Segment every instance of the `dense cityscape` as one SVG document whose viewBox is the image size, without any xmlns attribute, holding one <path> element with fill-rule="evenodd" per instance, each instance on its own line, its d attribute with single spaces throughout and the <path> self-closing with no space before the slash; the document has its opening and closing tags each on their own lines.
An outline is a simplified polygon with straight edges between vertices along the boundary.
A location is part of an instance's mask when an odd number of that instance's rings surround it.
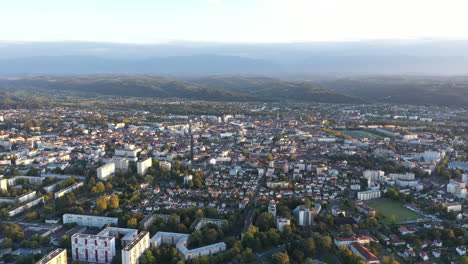
<svg viewBox="0 0 468 264">
<path fill-rule="evenodd" d="M 124 263 L 360 263 L 467 263 L 466 248 L 468 240 L 467 204 L 468 158 L 467 110 L 460 108 L 380 104 L 262 103 L 217 103 L 109 97 L 98 104 L 65 103 L 37 108 L 13 108 L 0 110 L 0 263 Z"/>
</svg>

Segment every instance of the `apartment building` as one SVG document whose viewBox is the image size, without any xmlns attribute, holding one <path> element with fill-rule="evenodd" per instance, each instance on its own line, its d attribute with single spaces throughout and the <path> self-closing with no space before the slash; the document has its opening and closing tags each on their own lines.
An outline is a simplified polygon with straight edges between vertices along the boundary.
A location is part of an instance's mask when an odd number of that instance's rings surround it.
<svg viewBox="0 0 468 264">
<path fill-rule="evenodd" d="M 144 253 L 150 247 L 150 243 L 149 232 L 145 231 L 143 231 L 138 234 L 136 238 L 128 244 L 122 249 L 122 264 L 136 264 L 138 263 L 140 258 Z"/>
<path fill-rule="evenodd" d="M 358 192 L 357 195 L 358 200 L 365 200 L 376 199 L 381 197 L 381 191 L 379 190 L 368 190 L 366 191 Z"/>
<path fill-rule="evenodd" d="M 68 263 L 67 256 L 67 250 L 65 249 L 58 248 L 51 252 L 35 263 L 36 264 L 66 264 Z"/>
<path fill-rule="evenodd" d="M 164 232 L 158 232 L 151 239 L 151 246 L 157 247 L 163 244 L 170 244 L 175 245 L 178 250 L 183 256 L 185 260 L 189 260 L 200 257 L 205 256 L 216 254 L 222 252 L 226 250 L 226 244 L 223 242 L 210 245 L 190 250 L 185 246 L 188 244 L 189 234 L 176 233 Z"/>
<path fill-rule="evenodd" d="M 113 225 L 117 225 L 118 223 L 118 218 L 114 217 L 108 217 L 96 216 L 88 215 L 68 214 L 64 214 L 63 217 L 63 222 L 64 224 L 71 223 L 76 223 L 81 226 L 96 227 L 103 227 L 103 226 L 108 224 Z"/>
<path fill-rule="evenodd" d="M 75 261 L 79 261 L 95 263 L 110 263 L 116 254 L 115 247 L 115 237 L 109 236 L 104 236 L 84 234 L 74 234 L 71 239 L 72 249 L 72 259 Z"/>
<path fill-rule="evenodd" d="M 140 162 L 137 162 L 137 173 L 140 175 L 145 175 L 150 167 L 152 166 L 152 158 L 148 158 Z"/>
<path fill-rule="evenodd" d="M 58 191 L 54 194 L 54 198 L 57 199 L 79 188 L 83 186 L 84 186 L 84 182 L 79 182 L 70 186 Z"/>
<path fill-rule="evenodd" d="M 311 210 L 309 206 L 304 205 L 300 205 L 293 210 L 293 211 L 298 221 L 298 225 L 301 226 L 312 226 L 314 222 L 313 221 L 313 217 L 314 219 L 313 213 Z"/>
<path fill-rule="evenodd" d="M 98 179 L 104 180 L 108 178 L 111 175 L 115 173 L 115 163 L 109 163 L 107 164 L 102 166 L 97 169 L 97 175 Z"/>
</svg>

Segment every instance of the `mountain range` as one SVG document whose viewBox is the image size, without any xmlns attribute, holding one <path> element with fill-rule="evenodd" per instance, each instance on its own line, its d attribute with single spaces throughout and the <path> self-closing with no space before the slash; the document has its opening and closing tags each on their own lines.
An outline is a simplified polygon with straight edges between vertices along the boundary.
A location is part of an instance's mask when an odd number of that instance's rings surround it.
<svg viewBox="0 0 468 264">
<path fill-rule="evenodd" d="M 288 78 L 292 75 L 316 73 L 336 75 L 338 73 L 355 74 L 404 74 L 439 75 L 468 74 L 468 40 L 448 41 L 423 40 L 405 41 L 389 41 L 329 42 L 261 44 L 200 43 L 196 43 L 135 44 L 68 42 L 0 42 L 0 75 L 41 74 L 171 74 L 201 75 L 226 74 L 272 75 L 276 77 Z"/>
</svg>

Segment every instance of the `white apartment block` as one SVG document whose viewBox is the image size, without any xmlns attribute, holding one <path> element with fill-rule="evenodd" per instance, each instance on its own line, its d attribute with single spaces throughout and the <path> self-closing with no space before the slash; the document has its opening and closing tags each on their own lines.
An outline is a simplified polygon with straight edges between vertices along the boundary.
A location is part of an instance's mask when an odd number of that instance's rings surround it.
<svg viewBox="0 0 468 264">
<path fill-rule="evenodd" d="M 150 248 L 150 243 L 149 232 L 145 231 L 143 231 L 138 234 L 136 238 L 128 244 L 122 249 L 122 264 L 135 264 L 139 263 L 139 260 L 146 250 Z"/>
<path fill-rule="evenodd" d="M 58 191 L 54 194 L 54 198 L 57 199 L 79 188 L 83 186 L 84 186 L 84 182 L 79 182 L 70 186 Z"/>
<path fill-rule="evenodd" d="M 104 180 L 110 176 L 111 175 L 115 173 L 115 165 L 114 163 L 111 163 L 104 165 L 98 168 L 97 171 L 97 175 L 98 179 Z"/>
<path fill-rule="evenodd" d="M 379 190 L 370 190 L 366 191 L 358 192 L 357 195 L 358 200 L 365 200 L 376 199 L 381 197 L 381 191 Z"/>
<path fill-rule="evenodd" d="M 95 263 L 110 263 L 115 255 L 115 238 L 108 236 L 103 236 L 84 234 L 74 234 L 71 239 L 72 249 L 72 259 L 75 261 L 79 261 Z"/>
<path fill-rule="evenodd" d="M 42 202 L 44 202 L 44 197 L 40 197 L 34 200 L 30 201 L 27 203 L 21 206 L 9 211 L 8 214 L 10 217 L 13 216 L 17 215 L 28 209 L 33 207 Z"/>
<path fill-rule="evenodd" d="M 299 206 L 295 208 L 293 212 L 296 217 L 298 221 L 298 225 L 301 226 L 312 226 L 314 222 L 314 220 L 313 222 L 314 217 L 313 213 L 308 206 L 304 205 L 299 205 Z"/>
<path fill-rule="evenodd" d="M 175 245 L 178 250 L 183 256 L 185 260 L 189 260 L 200 257 L 205 256 L 216 254 L 222 252 L 226 250 L 226 244 L 223 242 L 210 245 L 194 249 L 189 250 L 186 246 L 188 244 L 189 234 L 174 233 L 164 232 L 158 232 L 151 239 L 151 246 L 157 247 L 163 244 L 170 244 Z"/>
<path fill-rule="evenodd" d="M 380 170 L 365 170 L 363 173 L 363 177 L 367 179 L 370 186 L 371 182 L 372 183 L 381 181 L 385 174 L 385 172 Z"/>
<path fill-rule="evenodd" d="M 425 151 L 423 154 L 424 161 L 429 162 L 437 162 L 442 159 L 444 158 L 445 154 L 437 151 Z"/>
<path fill-rule="evenodd" d="M 129 160 L 125 158 L 115 158 L 111 160 L 114 162 L 116 170 L 120 170 L 127 171 L 128 169 Z"/>
<path fill-rule="evenodd" d="M 112 217 L 108 217 L 96 216 L 88 215 L 68 214 L 64 214 L 63 217 L 63 222 L 64 224 L 71 223 L 76 223 L 81 226 L 95 227 L 99 227 L 100 228 L 108 224 L 113 225 L 117 225 L 118 223 L 118 218 Z"/>
<path fill-rule="evenodd" d="M 447 192 L 450 193 L 459 198 L 463 198 L 463 199 L 468 197 L 468 190 L 465 182 L 461 182 L 451 179 L 449 183 L 448 185 L 447 183 Z"/>
<path fill-rule="evenodd" d="M 145 175 L 150 167 L 152 166 L 152 158 L 148 158 L 140 162 L 137 162 L 137 173 L 140 175 Z"/>
<path fill-rule="evenodd" d="M 36 191 L 32 191 L 30 192 L 25 194 L 21 196 L 20 196 L 16 199 L 18 203 L 23 203 L 33 199 L 36 195 Z"/>
<path fill-rule="evenodd" d="M 64 249 L 58 248 L 51 252 L 47 255 L 35 263 L 36 264 L 67 264 L 67 253 L 66 249 Z"/>
</svg>

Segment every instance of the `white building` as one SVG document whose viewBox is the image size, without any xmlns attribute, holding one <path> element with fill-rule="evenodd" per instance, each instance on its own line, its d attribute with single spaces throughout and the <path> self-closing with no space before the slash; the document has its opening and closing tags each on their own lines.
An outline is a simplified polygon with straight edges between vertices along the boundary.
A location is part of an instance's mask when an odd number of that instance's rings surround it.
<svg viewBox="0 0 468 264">
<path fill-rule="evenodd" d="M 16 199 L 18 203 L 23 203 L 33 199 L 36 195 L 36 191 L 33 191 L 29 192 L 21 196 L 20 196 Z"/>
<path fill-rule="evenodd" d="M 8 190 L 8 183 L 7 179 L 5 179 L 1 178 L 1 175 L 0 178 L 0 191 L 4 191 Z"/>
<path fill-rule="evenodd" d="M 192 175 L 188 175 L 184 176 L 184 184 L 189 184 L 190 181 L 192 181 L 193 177 Z"/>
<path fill-rule="evenodd" d="M 172 166 L 170 162 L 166 161 L 160 161 L 159 164 L 159 168 L 164 168 L 168 171 L 171 171 L 171 166 Z"/>
<path fill-rule="evenodd" d="M 67 253 L 66 249 L 64 249 L 58 248 L 51 252 L 35 263 L 36 264 L 67 264 Z"/>
<path fill-rule="evenodd" d="M 97 175 L 98 179 L 104 180 L 110 176 L 111 175 L 115 173 L 115 163 L 110 163 L 105 165 L 104 165 L 98 168 L 97 171 Z"/>
<path fill-rule="evenodd" d="M 120 170 L 127 171 L 128 169 L 129 160 L 125 158 L 115 158 L 111 160 L 114 162 L 116 170 Z"/>
<path fill-rule="evenodd" d="M 295 208 L 293 212 L 296 217 L 298 221 L 298 225 L 301 226 L 309 226 L 313 225 L 313 217 L 314 219 L 313 213 L 309 207 L 305 205 L 299 205 L 299 206 Z"/>
<path fill-rule="evenodd" d="M 285 229 L 286 226 L 290 226 L 290 219 L 284 218 L 278 218 L 277 221 L 277 228 L 280 233 L 282 233 Z"/>
<path fill-rule="evenodd" d="M 424 161 L 429 162 L 437 162 L 444 158 L 445 154 L 437 151 L 425 151 L 423 154 Z"/>
<path fill-rule="evenodd" d="M 137 162 L 137 171 L 139 175 L 145 175 L 150 167 L 152 166 L 152 158 L 148 158 L 140 162 Z"/>
<path fill-rule="evenodd" d="M 190 250 L 186 247 L 190 236 L 189 234 L 174 233 L 164 232 L 158 232 L 151 239 L 151 246 L 157 247 L 163 244 L 170 244 L 175 245 L 177 249 L 183 256 L 185 260 L 189 260 L 200 257 L 205 256 L 216 254 L 222 252 L 226 250 L 226 244 L 223 242 L 210 245 Z"/>
<path fill-rule="evenodd" d="M 11 217 L 19 214 L 26 210 L 31 208 L 35 206 L 40 203 L 44 202 L 44 197 L 39 197 L 39 198 L 32 200 L 25 204 L 13 209 L 8 212 L 8 215 Z"/>
<path fill-rule="evenodd" d="M 268 213 L 272 215 L 274 220 L 275 219 L 276 219 L 277 210 L 276 208 L 276 204 L 274 200 L 271 200 L 268 207 Z"/>
<path fill-rule="evenodd" d="M 358 200 L 365 200 L 376 199 L 381 197 L 381 191 L 379 190 L 370 190 L 366 191 L 358 192 L 357 195 Z"/>
<path fill-rule="evenodd" d="M 447 183 L 447 192 L 450 193 L 459 198 L 467 198 L 468 196 L 468 191 L 466 187 L 466 183 L 464 182 L 454 181 L 456 180 L 451 179 L 449 183 L 448 185 Z"/>
<path fill-rule="evenodd" d="M 457 212 L 462 211 L 462 207 L 461 203 L 442 203 L 442 206 L 446 208 L 447 212 Z"/>
<path fill-rule="evenodd" d="M 117 225 L 118 223 L 118 218 L 114 217 L 110 217 L 96 216 L 88 215 L 68 214 L 64 214 L 63 217 L 63 222 L 64 224 L 71 223 L 76 223 L 81 226 L 95 227 L 99 227 L 100 228 L 108 224 L 113 225 Z"/>
<path fill-rule="evenodd" d="M 54 194 L 54 198 L 57 199 L 83 186 L 84 186 L 84 182 L 79 182 L 70 186 L 58 191 Z"/>
<path fill-rule="evenodd" d="M 128 244 L 122 249 L 122 264 L 137 264 L 139 261 L 139 259 L 150 246 L 150 243 L 149 232 L 145 231 L 143 231 L 138 234 L 136 238 Z"/>
<path fill-rule="evenodd" d="M 115 238 L 108 236 L 103 236 L 84 234 L 74 234 L 71 239 L 72 253 L 72 259 L 75 261 L 79 261 L 97 263 L 110 263 L 114 257 L 116 253 L 115 248 Z"/>
<path fill-rule="evenodd" d="M 363 177 L 369 180 L 379 181 L 385 174 L 385 172 L 380 170 L 365 170 L 363 173 Z"/>
</svg>

